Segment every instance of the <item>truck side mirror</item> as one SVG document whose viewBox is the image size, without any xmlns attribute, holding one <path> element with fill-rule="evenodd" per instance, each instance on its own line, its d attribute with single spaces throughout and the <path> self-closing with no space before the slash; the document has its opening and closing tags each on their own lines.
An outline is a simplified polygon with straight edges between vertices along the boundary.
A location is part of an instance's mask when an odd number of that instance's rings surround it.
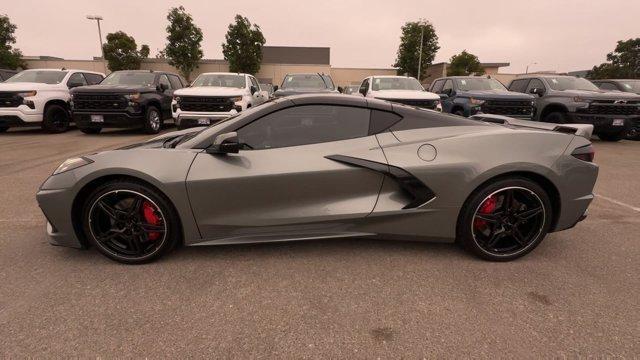
<svg viewBox="0 0 640 360">
<path fill-rule="evenodd" d="M 273 92 L 277 91 L 279 88 L 279 86 L 278 85 L 274 85 L 273 88 Z"/>
<path fill-rule="evenodd" d="M 544 89 L 540 88 L 533 88 L 528 91 L 532 94 L 538 95 L 538 96 L 542 97 L 544 95 L 545 91 Z"/>
<path fill-rule="evenodd" d="M 257 90 L 256 86 L 252 85 L 250 88 L 250 92 L 252 96 L 253 95 L 257 92 Z"/>
</svg>

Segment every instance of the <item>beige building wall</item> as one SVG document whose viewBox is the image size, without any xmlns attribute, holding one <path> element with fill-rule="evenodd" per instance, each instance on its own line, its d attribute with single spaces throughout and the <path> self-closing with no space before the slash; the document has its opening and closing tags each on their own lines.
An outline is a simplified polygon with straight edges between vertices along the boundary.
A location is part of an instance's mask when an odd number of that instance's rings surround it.
<svg viewBox="0 0 640 360">
<path fill-rule="evenodd" d="M 38 69 L 42 68 L 51 69 L 59 69 L 63 68 L 70 69 L 74 69 L 92 71 L 103 73 L 105 72 L 105 65 L 101 61 L 91 60 L 52 60 L 30 59 L 26 59 L 27 67 L 30 69 Z"/>
</svg>

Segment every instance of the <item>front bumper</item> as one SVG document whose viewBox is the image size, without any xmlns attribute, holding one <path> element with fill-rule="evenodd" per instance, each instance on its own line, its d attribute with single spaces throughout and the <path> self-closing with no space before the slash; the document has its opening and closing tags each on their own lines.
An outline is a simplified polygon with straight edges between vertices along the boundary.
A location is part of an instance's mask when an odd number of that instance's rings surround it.
<svg viewBox="0 0 640 360">
<path fill-rule="evenodd" d="M 182 111 L 178 109 L 178 110 L 173 113 L 173 115 L 176 125 L 182 128 L 192 127 L 197 126 L 206 126 L 214 124 L 222 120 L 234 115 L 238 114 L 238 112 L 235 108 L 227 112 L 190 112 Z"/>
<path fill-rule="evenodd" d="M 53 245 L 77 248 L 84 248 L 81 242 L 78 238 L 73 223 L 71 214 L 73 198 L 69 189 L 40 189 L 36 195 L 37 201 L 47 220 L 47 224 L 46 228 L 50 243 Z"/>
<path fill-rule="evenodd" d="M 39 126 L 42 122 L 43 118 L 43 114 L 35 110 L 31 109 L 24 105 L 13 108 L 0 108 L 0 126 L 4 127 L 33 126 Z"/>
<path fill-rule="evenodd" d="M 97 127 L 102 128 L 132 128 L 143 127 L 145 119 L 143 112 L 133 114 L 126 112 L 74 112 L 73 118 L 78 128 L 93 128 Z M 103 122 L 92 122 L 91 115 L 102 115 L 103 119 Z"/>
<path fill-rule="evenodd" d="M 618 115 L 583 114 L 578 112 L 573 113 L 569 113 L 569 119 L 572 123 L 581 124 L 590 124 L 594 126 L 594 134 L 601 133 L 617 133 L 621 131 L 627 131 L 635 124 L 640 124 L 640 116 Z M 613 125 L 614 120 L 623 120 L 623 125 Z"/>
</svg>

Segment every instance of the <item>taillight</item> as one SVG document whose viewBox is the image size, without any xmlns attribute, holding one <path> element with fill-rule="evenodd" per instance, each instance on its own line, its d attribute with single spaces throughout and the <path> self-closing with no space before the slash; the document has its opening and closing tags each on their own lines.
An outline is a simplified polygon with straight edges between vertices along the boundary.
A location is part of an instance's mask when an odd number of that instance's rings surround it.
<svg viewBox="0 0 640 360">
<path fill-rule="evenodd" d="M 593 162 L 595 155 L 595 151 L 592 145 L 587 145 L 575 149 L 572 153 L 571 155 L 580 160 L 588 162 Z"/>
</svg>

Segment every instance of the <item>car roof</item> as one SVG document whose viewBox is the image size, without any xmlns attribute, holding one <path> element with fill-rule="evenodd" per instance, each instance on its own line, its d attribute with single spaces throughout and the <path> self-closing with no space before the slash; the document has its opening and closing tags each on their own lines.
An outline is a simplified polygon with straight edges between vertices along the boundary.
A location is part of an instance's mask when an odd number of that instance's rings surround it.
<svg viewBox="0 0 640 360">
<path fill-rule="evenodd" d="M 250 74 L 244 73 L 225 72 L 205 72 L 198 75 L 236 75 L 247 76 L 251 76 Z"/>
<path fill-rule="evenodd" d="M 533 74 L 529 75 L 525 75 L 519 76 L 513 80 L 523 79 L 540 78 L 558 78 L 562 77 L 569 78 L 578 78 L 578 77 L 570 75 L 560 74 Z"/>
<path fill-rule="evenodd" d="M 636 81 L 640 81 L 640 79 L 598 79 L 596 80 L 591 80 L 589 81 L 596 82 L 602 82 L 606 81 L 613 82 L 619 82 Z"/>
<path fill-rule="evenodd" d="M 102 73 L 88 70 L 78 69 L 55 68 L 54 68 L 37 68 L 33 69 L 26 69 L 21 71 L 17 71 L 15 72 L 30 71 L 58 71 L 75 72 L 79 72 L 95 74 L 104 76 L 104 74 Z M 9 70 L 7 71 L 11 71 L 13 70 Z"/>
<path fill-rule="evenodd" d="M 160 74 L 171 75 L 180 76 L 180 75 L 175 73 L 163 71 L 147 70 L 117 70 L 119 71 L 115 71 L 112 73 L 119 72 L 128 72 L 145 73 L 149 73 Z"/>
</svg>

